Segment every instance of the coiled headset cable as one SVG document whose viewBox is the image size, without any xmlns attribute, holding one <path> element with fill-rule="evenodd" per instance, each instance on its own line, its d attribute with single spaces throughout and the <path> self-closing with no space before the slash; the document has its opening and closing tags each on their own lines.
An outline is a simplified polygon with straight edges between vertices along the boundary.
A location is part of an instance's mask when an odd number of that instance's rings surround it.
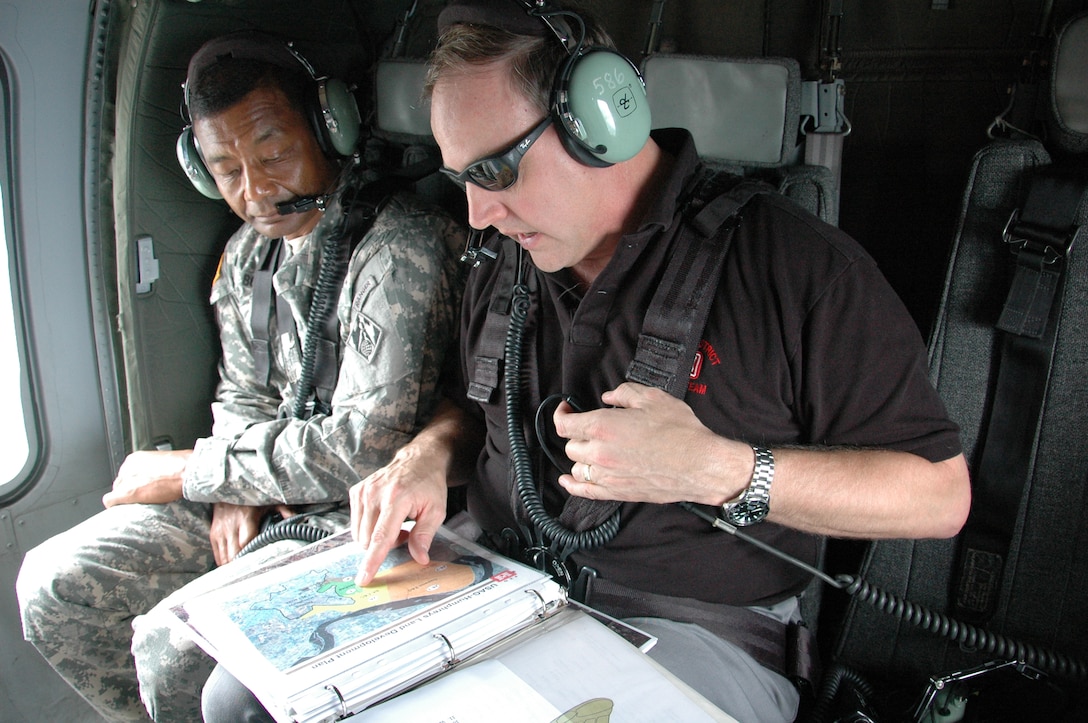
<svg viewBox="0 0 1088 723">
<path fill-rule="evenodd" d="M 236 557 L 240 557 L 276 542 L 287 540 L 294 540 L 309 543 L 316 542 L 327 537 L 331 534 L 328 530 L 309 524 L 303 520 L 297 518 L 305 515 L 297 515 L 268 525 L 238 552 Z"/>
<path fill-rule="evenodd" d="M 346 274 L 353 246 L 351 241 L 366 232 L 377 214 L 377 205 L 368 203 L 366 197 L 367 186 L 350 178 L 356 171 L 360 161 L 353 159 L 344 173 L 349 176 L 338 195 L 341 217 L 322 241 L 321 260 L 307 319 L 305 339 L 303 343 L 300 377 L 297 386 L 298 391 L 292 405 L 292 416 L 299 419 L 305 418 L 311 395 L 314 395 L 314 412 L 326 414 L 330 411 L 314 393 L 314 378 L 318 347 L 324 327 L 334 313 L 341 285 Z"/>
<path fill-rule="evenodd" d="M 618 509 L 605 521 L 588 530 L 576 531 L 566 527 L 547 512 L 533 475 L 533 464 L 524 435 L 521 401 L 521 373 L 524 337 L 530 303 L 529 289 L 524 279 L 524 251 L 520 244 L 517 248 L 517 269 L 511 302 L 511 313 L 505 344 L 504 390 L 506 397 L 506 419 L 512 467 L 518 494 L 526 513 L 538 532 L 544 535 L 552 546 L 560 550 L 561 560 L 575 550 L 596 548 L 609 542 L 619 530 L 620 514 Z"/>
<path fill-rule="evenodd" d="M 882 611 L 933 634 L 939 635 L 972 650 L 1006 659 L 1022 661 L 1049 674 L 1080 684 L 1088 681 L 1088 662 L 1062 653 L 1038 647 L 955 619 L 883 590 L 860 577 L 846 574 L 832 576 L 749 535 L 732 525 L 689 502 L 678 502 L 680 506 L 708 522 L 714 527 L 746 541 L 814 575 L 829 585 L 870 604 Z"/>
<path fill-rule="evenodd" d="M 318 345 L 322 338 L 322 331 L 334 313 L 339 292 L 349 264 L 353 240 L 358 240 L 369 228 L 377 214 L 379 204 L 371 203 L 370 186 L 353 177 L 362 171 L 358 159 L 352 159 L 344 172 L 345 177 L 336 198 L 341 215 L 322 241 L 320 265 L 308 314 L 296 395 L 292 403 L 291 417 L 305 420 L 312 395 L 314 413 L 326 414 L 330 411 L 315 393 L 314 375 L 317 363 Z M 329 531 L 305 522 L 305 517 L 314 513 L 304 513 L 268 525 L 236 555 L 242 556 L 274 542 L 296 539 L 310 544 L 331 535 Z"/>
</svg>

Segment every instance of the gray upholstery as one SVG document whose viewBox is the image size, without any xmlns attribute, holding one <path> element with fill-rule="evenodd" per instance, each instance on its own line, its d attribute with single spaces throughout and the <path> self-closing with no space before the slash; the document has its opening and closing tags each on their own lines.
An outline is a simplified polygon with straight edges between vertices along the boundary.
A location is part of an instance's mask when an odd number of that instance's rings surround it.
<svg viewBox="0 0 1088 723">
<path fill-rule="evenodd" d="M 1082 609 L 1088 597 L 1088 363 L 1088 194 L 1082 200 L 1075 219 L 1080 228 L 1067 261 L 1057 344 L 1031 475 L 1021 499 L 1018 525 L 1013 538 L 997 611 L 985 628 L 1021 641 L 1083 659 L 1088 646 L 1088 619 Z M 996 377 L 999 334 L 994 328 L 1010 285 L 1012 255 L 1002 242 L 1002 231 L 1013 210 L 1022 205 L 1031 177 L 1061 153 L 1063 162 L 1088 170 L 1088 157 L 1069 153 L 1088 150 L 1088 131 L 1081 101 L 1088 77 L 1088 17 L 1085 13 L 1057 37 L 1054 78 L 1076 78 L 1076 83 L 1055 82 L 1052 108 L 1062 113 L 1063 133 L 1051 137 L 1051 152 L 1039 141 L 999 140 L 976 153 L 967 185 L 937 321 L 930 345 L 930 373 L 952 416 L 960 426 L 968 462 L 976 466 Z M 919 695 L 927 677 L 978 665 L 995 657 L 971 652 L 856 601 L 850 606 L 836 655 L 841 661 L 914 683 Z M 861 572 L 868 581 L 892 593 L 946 614 L 957 540 L 883 541 L 872 545 Z"/>
<path fill-rule="evenodd" d="M 425 61 L 418 59 L 388 59 L 377 63 L 375 89 L 375 113 L 374 132 L 388 138 L 400 138 L 410 141 L 434 143 L 430 130 L 429 104 L 423 96 L 423 86 L 426 69 Z"/>
<path fill-rule="evenodd" d="M 653 115 L 652 124 L 654 128 L 685 127 L 692 133 L 700 153 L 705 158 L 749 166 L 780 166 L 788 163 L 795 150 L 799 122 L 800 76 L 798 62 L 788 58 L 726 58 L 674 55 L 654 55 L 645 61 L 643 71 Z"/>
<path fill-rule="evenodd" d="M 1051 67 L 1052 98 L 1051 113 L 1054 120 L 1051 130 L 1053 143 L 1062 150 L 1074 153 L 1088 152 L 1088 18 L 1082 17 L 1064 26 L 1058 37 Z"/>
<path fill-rule="evenodd" d="M 410 186 L 417 195 L 450 211 L 463 220 L 467 218 L 466 195 L 444 176 L 436 172 L 441 163 L 441 154 L 430 128 L 430 105 L 423 92 L 427 61 L 421 58 L 397 58 L 379 60 L 375 71 L 374 108 L 370 149 L 377 158 L 368 158 L 369 167 L 389 173 L 420 164 L 431 164 L 432 172 L 420 176 Z"/>
<path fill-rule="evenodd" d="M 760 178 L 777 186 L 782 193 L 826 221 L 836 224 L 838 212 L 837 183 L 831 170 L 823 166 L 806 165 L 802 162 L 801 123 L 801 81 L 798 62 L 790 58 L 737 58 L 664 54 L 656 54 L 645 59 L 642 69 L 651 106 L 653 128 L 680 127 L 691 131 L 700 155 L 709 165 L 735 174 Z"/>
</svg>

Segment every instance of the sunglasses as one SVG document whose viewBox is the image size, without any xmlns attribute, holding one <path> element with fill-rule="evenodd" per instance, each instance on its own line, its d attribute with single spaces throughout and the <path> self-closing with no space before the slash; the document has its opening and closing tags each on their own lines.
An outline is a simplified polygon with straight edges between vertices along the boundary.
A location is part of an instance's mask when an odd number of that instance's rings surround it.
<svg viewBox="0 0 1088 723">
<path fill-rule="evenodd" d="M 518 177 L 517 169 L 523 156 L 552 122 L 552 116 L 550 114 L 524 138 L 505 151 L 476 161 L 459 173 L 444 167 L 439 170 L 464 189 L 469 181 L 487 190 L 494 191 L 505 190 L 514 184 Z"/>
</svg>

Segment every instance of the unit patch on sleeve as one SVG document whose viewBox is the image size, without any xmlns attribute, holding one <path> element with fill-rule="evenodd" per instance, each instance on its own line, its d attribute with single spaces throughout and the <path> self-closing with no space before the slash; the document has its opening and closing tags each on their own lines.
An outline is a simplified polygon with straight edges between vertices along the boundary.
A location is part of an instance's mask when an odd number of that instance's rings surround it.
<svg viewBox="0 0 1088 723">
<path fill-rule="evenodd" d="M 351 333 L 349 341 L 353 347 L 368 363 L 372 363 L 376 355 L 382 337 L 383 331 L 379 325 L 367 316 L 361 314 L 357 316 L 358 321 Z"/>
</svg>

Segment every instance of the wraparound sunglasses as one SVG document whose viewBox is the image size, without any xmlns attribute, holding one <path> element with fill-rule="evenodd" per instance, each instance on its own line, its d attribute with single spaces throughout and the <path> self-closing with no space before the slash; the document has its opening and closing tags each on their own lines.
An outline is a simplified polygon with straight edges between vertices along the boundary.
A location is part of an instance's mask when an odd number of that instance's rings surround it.
<svg viewBox="0 0 1088 723">
<path fill-rule="evenodd" d="M 553 121 L 550 113 L 524 138 L 503 152 L 475 161 L 459 173 L 444 167 L 439 170 L 464 189 L 468 181 L 489 191 L 499 191 L 507 189 L 515 183 L 518 177 L 518 167 L 522 158 L 533 144 Z"/>
</svg>

